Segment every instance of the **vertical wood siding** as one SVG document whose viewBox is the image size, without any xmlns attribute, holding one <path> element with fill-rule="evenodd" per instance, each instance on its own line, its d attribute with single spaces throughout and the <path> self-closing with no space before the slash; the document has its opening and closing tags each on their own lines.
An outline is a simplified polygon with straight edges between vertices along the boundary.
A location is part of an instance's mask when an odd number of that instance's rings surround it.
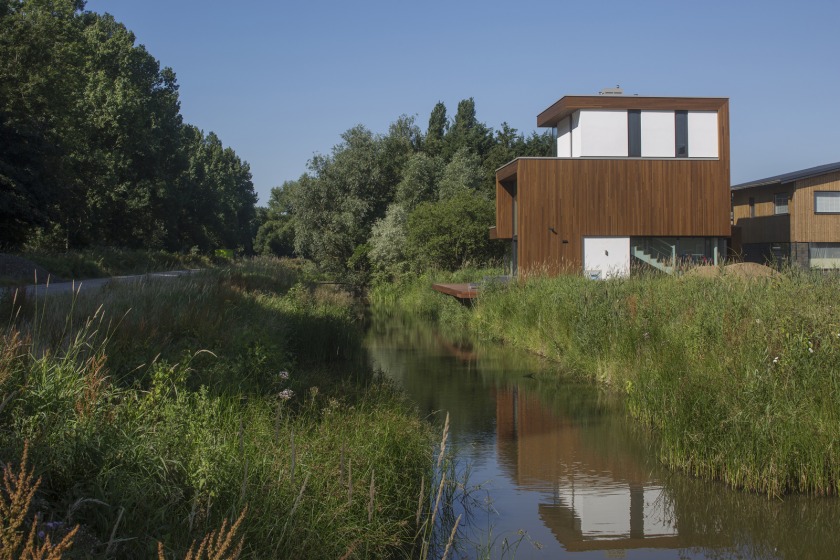
<svg viewBox="0 0 840 560">
<path fill-rule="evenodd" d="M 730 204 L 728 167 L 718 160 L 632 160 L 614 159 L 604 160 L 571 158 L 554 160 L 520 159 L 518 168 L 519 208 L 520 213 L 519 264 L 522 270 L 541 269 L 554 273 L 570 267 L 578 270 L 582 262 L 582 237 L 587 236 L 707 236 L 728 237 L 730 233 Z"/>
<path fill-rule="evenodd" d="M 770 186 L 745 189 L 733 193 L 733 224 L 741 228 L 741 240 L 742 244 L 763 243 L 791 242 L 791 214 L 775 215 L 774 195 L 778 193 L 791 193 L 790 187 L 783 187 L 779 185 Z M 750 217 L 749 198 L 755 199 L 755 217 Z M 797 202 L 792 196 L 789 202 L 789 208 L 792 212 Z"/>
<path fill-rule="evenodd" d="M 791 212 L 792 218 L 791 236 L 793 242 L 840 242 L 840 214 L 814 214 L 814 193 L 818 191 L 840 191 L 840 171 L 820 176 L 796 181 L 796 189 L 792 202 Z"/>
</svg>

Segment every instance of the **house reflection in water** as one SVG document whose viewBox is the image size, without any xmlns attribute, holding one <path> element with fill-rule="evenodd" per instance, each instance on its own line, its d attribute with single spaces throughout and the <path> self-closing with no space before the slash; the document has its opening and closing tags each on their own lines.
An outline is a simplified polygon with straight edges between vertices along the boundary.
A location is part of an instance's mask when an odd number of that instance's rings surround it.
<svg viewBox="0 0 840 560">
<path fill-rule="evenodd" d="M 552 488 L 552 500 L 538 505 L 540 519 L 568 551 L 674 547 L 685 546 L 684 539 L 678 539 L 676 521 L 670 510 L 668 497 L 661 487 L 650 480 L 650 476 L 634 457 L 621 433 L 609 434 L 611 426 L 603 426 L 596 413 L 583 417 L 576 411 L 574 420 L 560 412 L 549 410 L 535 393 L 520 392 L 517 387 L 497 390 L 497 443 L 500 462 L 520 488 Z"/>
</svg>

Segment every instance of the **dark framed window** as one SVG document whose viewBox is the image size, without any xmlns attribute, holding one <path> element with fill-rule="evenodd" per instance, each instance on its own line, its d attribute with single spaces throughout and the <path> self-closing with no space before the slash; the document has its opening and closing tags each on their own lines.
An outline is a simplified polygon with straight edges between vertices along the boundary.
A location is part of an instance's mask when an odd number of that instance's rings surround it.
<svg viewBox="0 0 840 560">
<path fill-rule="evenodd" d="M 751 196 L 748 201 L 749 209 L 749 217 L 754 219 L 755 215 L 755 199 Z"/>
<path fill-rule="evenodd" d="M 688 111 L 675 111 L 675 157 L 688 157 L 689 154 L 688 149 Z"/>
<path fill-rule="evenodd" d="M 840 214 L 840 191 L 816 191 L 814 194 L 814 211 L 818 214 Z"/>
<path fill-rule="evenodd" d="M 628 157 L 641 157 L 641 110 L 628 110 Z"/>
<path fill-rule="evenodd" d="M 786 193 L 778 193 L 774 195 L 774 212 L 776 215 L 789 213 L 789 195 Z"/>
</svg>

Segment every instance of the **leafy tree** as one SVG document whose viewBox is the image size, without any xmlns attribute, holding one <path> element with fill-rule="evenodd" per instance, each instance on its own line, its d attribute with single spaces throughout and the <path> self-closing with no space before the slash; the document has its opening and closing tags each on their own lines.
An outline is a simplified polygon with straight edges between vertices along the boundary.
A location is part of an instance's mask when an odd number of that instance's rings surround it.
<svg viewBox="0 0 840 560">
<path fill-rule="evenodd" d="M 82 26 L 77 14 L 85 4 L 69 0 L 7 1 L 0 3 L 0 182 L 3 186 L 0 201 L 2 221 L 0 243 L 14 247 L 23 242 L 36 226 L 44 226 L 48 220 L 73 207 L 71 196 L 78 187 L 65 161 L 65 147 L 71 145 L 78 118 L 75 106 L 81 87 L 79 44 Z"/>
<path fill-rule="evenodd" d="M 407 265 L 405 252 L 406 234 L 406 226 L 408 213 L 405 207 L 400 204 L 392 204 L 388 208 L 384 217 L 376 222 L 372 228 L 369 245 L 368 259 L 375 274 L 384 279 L 398 275 L 406 271 Z"/>
<path fill-rule="evenodd" d="M 364 127 L 358 126 L 345 132 L 342 136 L 343 142 L 334 148 L 330 156 L 317 155 L 310 162 L 310 174 L 301 183 L 295 200 L 297 216 L 295 247 L 298 254 L 309 256 L 326 270 L 339 274 L 348 272 L 348 261 L 355 255 L 355 262 L 359 261 L 357 248 L 367 242 L 373 223 L 383 216 L 388 205 L 393 199 L 401 170 L 396 162 L 407 161 L 413 148 L 411 142 L 398 141 L 405 136 L 398 132 L 386 138 L 374 135 Z"/>
<path fill-rule="evenodd" d="M 443 154 L 445 136 L 448 128 L 448 124 L 445 105 L 441 102 L 438 102 L 433 109 L 430 116 L 428 126 L 423 145 L 424 151 L 427 155 L 434 158 Z"/>
<path fill-rule="evenodd" d="M 485 175 L 480 159 L 468 148 L 464 147 L 458 150 L 444 169 L 438 186 L 438 198 L 442 200 L 453 197 L 457 194 L 464 193 L 480 194 L 483 198 L 488 198 L 488 191 L 484 188 L 486 181 L 484 181 Z"/>
<path fill-rule="evenodd" d="M 469 98 L 459 102 L 457 111 L 454 120 L 445 137 L 444 157 L 448 160 L 462 148 L 469 148 L 483 160 L 492 146 L 493 141 L 492 132 L 487 126 L 477 120 L 474 98 Z"/>
<path fill-rule="evenodd" d="M 140 45 L 136 45 L 134 35 L 111 16 L 84 12 L 84 2 L 77 0 L 0 0 L 0 234 L 0 244 L 17 247 L 27 240 L 64 238 L 64 246 L 82 246 L 91 243 L 181 249 L 196 246 L 206 249 L 222 246 L 250 249 L 253 230 L 255 196 L 248 166 L 214 136 L 183 125 L 174 71 L 163 67 Z"/>
<path fill-rule="evenodd" d="M 255 253 L 290 257 L 294 256 L 295 227 L 296 219 L 294 205 L 295 192 L 299 186 L 299 182 L 287 181 L 280 187 L 272 188 L 268 206 L 265 210 L 265 215 L 257 232 L 254 247 Z"/>
<path fill-rule="evenodd" d="M 409 211 L 414 209 L 421 202 L 437 199 L 437 186 L 442 170 L 442 161 L 438 158 L 429 157 L 426 153 L 421 152 L 411 155 L 403 169 L 401 179 L 396 188 L 395 201 Z"/>
<path fill-rule="evenodd" d="M 469 263 L 485 263 L 502 255 L 504 249 L 503 245 L 489 239 L 489 226 L 495 221 L 495 206 L 493 202 L 463 190 L 451 197 L 437 202 L 428 202 L 420 204 L 407 218 L 405 252 L 414 270 L 436 268 L 455 270 Z"/>
</svg>

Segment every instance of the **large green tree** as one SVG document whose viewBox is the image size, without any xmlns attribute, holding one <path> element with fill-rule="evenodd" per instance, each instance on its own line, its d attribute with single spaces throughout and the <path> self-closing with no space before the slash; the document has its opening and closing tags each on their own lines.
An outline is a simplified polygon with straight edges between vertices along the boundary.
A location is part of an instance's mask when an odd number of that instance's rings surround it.
<svg viewBox="0 0 840 560">
<path fill-rule="evenodd" d="M 502 256 L 504 248 L 498 241 L 489 240 L 488 227 L 495 221 L 495 204 L 490 200 L 480 197 L 465 189 L 444 200 L 422 203 L 407 217 L 405 233 L 405 252 L 414 270 L 433 268 L 455 270 L 467 264 L 482 264 Z"/>
<path fill-rule="evenodd" d="M 249 250 L 253 233 L 255 196 L 248 166 L 213 134 L 206 135 L 182 122 L 175 72 L 164 67 L 136 41 L 135 36 L 111 16 L 84 12 L 84 2 L 73 0 L 0 0 L 0 246 L 15 247 L 34 239 L 75 247 L 97 244 L 176 249 L 228 247 Z"/>
</svg>

